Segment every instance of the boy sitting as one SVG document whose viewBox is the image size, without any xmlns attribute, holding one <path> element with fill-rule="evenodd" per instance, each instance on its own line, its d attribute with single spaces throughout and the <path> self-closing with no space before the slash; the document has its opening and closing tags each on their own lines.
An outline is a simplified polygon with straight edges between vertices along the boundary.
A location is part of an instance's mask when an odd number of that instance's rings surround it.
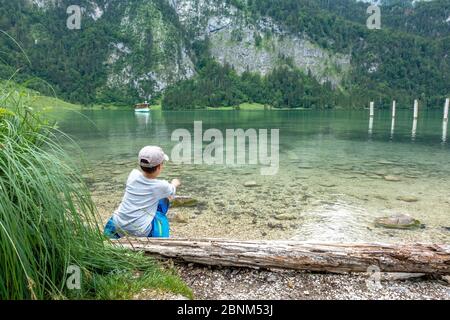
<svg viewBox="0 0 450 320">
<path fill-rule="evenodd" d="M 176 192 L 176 188 L 181 184 L 179 180 L 175 179 L 170 183 L 166 181 L 155 179 L 160 175 L 164 165 L 164 161 L 168 161 L 169 158 L 160 147 L 152 146 L 148 146 L 139 151 L 139 162 L 142 172 L 136 169 L 131 172 L 127 181 L 125 193 L 119 208 L 105 226 L 104 234 L 110 238 L 117 239 L 124 236 L 145 237 L 169 237 L 169 224 L 166 216 L 169 206 L 169 198 L 174 197 Z"/>
</svg>

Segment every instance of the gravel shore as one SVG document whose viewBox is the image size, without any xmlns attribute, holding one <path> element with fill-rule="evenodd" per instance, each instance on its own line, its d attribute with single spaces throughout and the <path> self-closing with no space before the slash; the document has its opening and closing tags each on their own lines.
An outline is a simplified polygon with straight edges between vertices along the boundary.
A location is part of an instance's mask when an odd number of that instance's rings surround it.
<svg viewBox="0 0 450 320">
<path fill-rule="evenodd" d="M 385 281 L 383 276 L 378 289 L 367 284 L 368 275 L 362 274 L 322 274 L 292 271 L 210 268 L 189 264 L 191 265 L 176 265 L 175 267 L 181 277 L 192 289 L 196 299 L 226 300 L 230 299 L 245 300 L 263 300 L 267 299 L 286 300 L 296 300 L 317 299 L 358 300 L 362 299 L 377 300 L 450 300 L 450 286 L 446 281 L 427 277 L 405 280 Z"/>
</svg>

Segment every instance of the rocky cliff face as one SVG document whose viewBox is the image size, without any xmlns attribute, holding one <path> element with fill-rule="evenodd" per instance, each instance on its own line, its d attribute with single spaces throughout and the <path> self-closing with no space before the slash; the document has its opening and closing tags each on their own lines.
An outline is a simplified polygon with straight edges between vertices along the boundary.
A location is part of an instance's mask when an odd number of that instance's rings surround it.
<svg viewBox="0 0 450 320">
<path fill-rule="evenodd" d="M 333 87 L 338 87 L 350 66 L 350 57 L 345 55 L 334 55 L 326 51 L 299 35 L 291 34 L 267 18 L 251 22 L 242 11 L 223 0 L 170 0 L 169 3 L 175 11 L 181 25 L 191 37 L 190 40 L 210 38 L 210 51 L 213 57 L 223 64 L 227 63 L 233 66 L 238 73 L 249 71 L 265 74 L 288 59 L 297 67 L 317 78 L 321 83 L 329 81 Z M 150 1 L 144 1 L 136 8 L 127 7 L 119 23 L 122 35 L 130 40 L 132 44 L 112 43 L 110 56 L 107 62 L 108 68 L 108 87 L 119 90 L 125 85 L 129 85 L 136 89 L 141 97 L 149 98 L 165 89 L 171 83 L 191 77 L 196 73 L 187 47 L 175 26 L 166 20 Z M 159 56 L 157 63 L 144 66 L 132 59 L 140 52 L 145 56 L 145 42 L 151 32 L 153 56 Z"/>
<path fill-rule="evenodd" d="M 350 56 L 332 54 L 314 44 L 305 37 L 301 35 L 292 34 L 275 23 L 269 17 L 262 17 L 255 21 L 244 12 L 222 0 L 171 0 L 170 2 L 177 14 L 182 25 L 196 38 L 203 39 L 209 37 L 211 46 L 211 55 L 223 64 L 227 63 L 233 66 L 238 73 L 248 71 L 266 74 L 276 66 L 288 60 L 306 73 L 310 72 L 321 83 L 328 81 L 335 87 L 339 85 L 350 66 Z"/>
<path fill-rule="evenodd" d="M 109 57 L 106 62 L 108 75 L 107 86 L 111 89 L 121 90 L 124 86 L 130 86 L 138 91 L 139 97 L 150 99 L 154 95 L 165 89 L 168 85 L 177 81 L 190 78 L 195 74 L 194 66 L 189 55 L 180 30 L 171 22 L 166 20 L 160 10 L 150 1 L 142 1 L 138 7 L 130 6 L 126 7 L 118 23 L 120 36 L 126 40 L 126 44 L 122 42 L 114 42 L 110 44 L 111 48 Z"/>
</svg>

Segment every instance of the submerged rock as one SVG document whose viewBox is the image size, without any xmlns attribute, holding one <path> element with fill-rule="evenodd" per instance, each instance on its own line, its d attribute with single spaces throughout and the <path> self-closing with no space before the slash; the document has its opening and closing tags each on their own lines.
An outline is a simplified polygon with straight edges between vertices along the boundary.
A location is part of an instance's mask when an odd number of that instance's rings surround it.
<svg viewBox="0 0 450 320">
<path fill-rule="evenodd" d="M 90 186 L 95 183 L 96 180 L 95 179 L 92 175 L 87 174 L 83 174 L 82 177 L 83 181 L 89 186 Z"/>
<path fill-rule="evenodd" d="M 180 212 L 178 213 L 173 214 L 171 218 L 170 217 L 171 222 L 182 223 L 188 223 L 189 221 L 189 216 L 186 214 Z"/>
<path fill-rule="evenodd" d="M 396 198 L 397 200 L 410 203 L 414 202 L 418 202 L 420 200 L 416 197 L 412 196 L 400 196 Z"/>
<path fill-rule="evenodd" d="M 286 213 L 284 214 L 280 214 L 275 216 L 274 218 L 277 220 L 285 221 L 286 220 L 295 220 L 297 218 L 294 214 L 290 214 Z"/>
<path fill-rule="evenodd" d="M 401 178 L 397 176 L 389 175 L 387 175 L 383 177 L 384 179 L 384 180 L 392 182 L 397 182 L 401 181 Z"/>
<path fill-rule="evenodd" d="M 179 196 L 181 197 L 177 197 L 172 201 L 171 206 L 172 207 L 176 208 L 177 207 L 193 207 L 197 206 L 198 202 L 198 200 L 190 197 L 185 197 Z"/>
<path fill-rule="evenodd" d="M 272 221 L 269 221 L 268 223 L 268 227 L 272 229 L 284 229 L 284 228 L 283 224 Z"/>
<path fill-rule="evenodd" d="M 111 185 L 109 183 L 105 182 L 95 182 L 97 183 L 93 183 L 92 186 L 95 189 L 109 189 L 107 188 Z"/>
<path fill-rule="evenodd" d="M 253 181 L 248 181 L 244 183 L 244 186 L 249 188 L 250 187 L 257 187 L 260 185 L 257 182 Z"/>
<path fill-rule="evenodd" d="M 375 171 L 374 174 L 378 176 L 386 176 L 387 174 L 388 173 L 384 170 L 377 170 L 379 171 Z"/>
<path fill-rule="evenodd" d="M 338 185 L 331 183 L 322 183 L 320 184 L 319 185 L 319 186 L 328 188 L 335 187 Z"/>
<path fill-rule="evenodd" d="M 379 164 L 386 165 L 397 165 L 397 163 L 391 161 L 385 160 L 381 160 L 376 162 Z"/>
<path fill-rule="evenodd" d="M 412 229 L 421 227 L 421 225 L 420 221 L 408 215 L 402 214 L 398 214 L 388 217 L 382 217 L 375 219 L 375 224 L 377 227 L 381 227 L 393 229 Z"/>
</svg>

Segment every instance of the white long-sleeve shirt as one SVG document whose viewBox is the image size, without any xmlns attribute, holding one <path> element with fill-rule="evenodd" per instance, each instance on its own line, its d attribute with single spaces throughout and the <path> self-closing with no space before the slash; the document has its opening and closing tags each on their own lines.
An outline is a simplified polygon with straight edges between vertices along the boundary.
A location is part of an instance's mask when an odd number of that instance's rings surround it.
<svg viewBox="0 0 450 320">
<path fill-rule="evenodd" d="M 118 209 L 113 216 L 113 220 L 119 234 L 140 237 L 148 237 L 152 229 L 152 222 L 158 206 L 159 200 L 175 195 L 176 191 L 176 187 L 164 180 L 151 179 L 146 178 L 140 170 L 134 169 L 130 174 L 127 181 L 125 193 Z"/>
</svg>

